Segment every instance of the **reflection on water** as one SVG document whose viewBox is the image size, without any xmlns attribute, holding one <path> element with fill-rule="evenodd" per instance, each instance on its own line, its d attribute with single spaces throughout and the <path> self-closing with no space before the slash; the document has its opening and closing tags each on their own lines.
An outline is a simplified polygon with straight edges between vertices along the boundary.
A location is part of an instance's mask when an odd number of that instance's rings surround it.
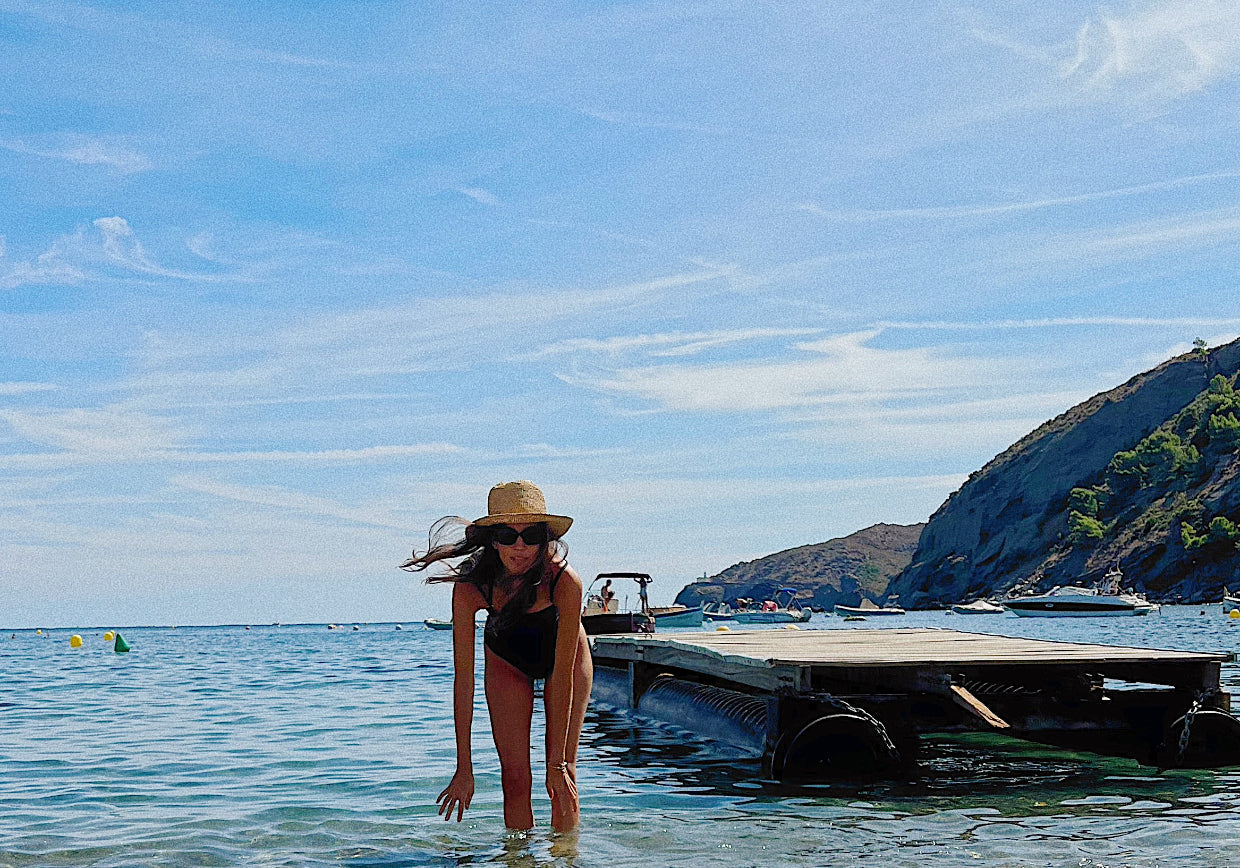
<svg viewBox="0 0 1240 868">
<path fill-rule="evenodd" d="M 1122 801 L 1178 801 L 1212 793 L 1227 773 L 1209 770 L 1173 770 L 1158 772 L 1126 759 L 1078 753 L 988 734 L 955 734 L 922 738 L 920 760 L 914 774 L 906 779 L 874 781 L 837 781 L 809 784 L 785 783 L 764 778 L 761 760 L 732 753 L 726 747 L 666 725 L 659 725 L 621 713 L 591 709 L 582 746 L 612 776 L 635 786 L 673 787 L 682 792 L 765 801 L 808 798 L 900 804 L 904 810 L 939 809 L 957 803 L 984 804 L 1003 813 L 1039 813 L 1039 809 L 1064 805 L 1103 791 Z"/>
</svg>

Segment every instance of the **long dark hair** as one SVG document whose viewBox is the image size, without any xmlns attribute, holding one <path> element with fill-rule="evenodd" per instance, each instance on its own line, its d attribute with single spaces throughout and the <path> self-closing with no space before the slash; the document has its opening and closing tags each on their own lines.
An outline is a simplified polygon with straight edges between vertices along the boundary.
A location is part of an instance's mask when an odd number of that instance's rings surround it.
<svg viewBox="0 0 1240 868">
<path fill-rule="evenodd" d="M 466 583 L 474 585 L 489 602 L 493 599 L 493 592 L 504 576 L 504 566 L 493 544 L 492 527 L 473 524 L 458 516 L 447 516 L 432 525 L 428 534 L 428 549 L 420 555 L 415 548 L 410 558 L 400 565 L 401 569 L 411 572 L 419 572 L 440 563 L 446 568 L 443 572 L 426 577 L 426 583 Z M 565 563 L 567 548 L 560 539 L 551 539 L 540 546 L 539 554 L 531 568 L 524 573 L 502 584 L 511 590 L 509 600 L 502 609 L 501 616 L 528 611 L 536 602 L 539 587 L 548 576 L 554 562 Z"/>
</svg>

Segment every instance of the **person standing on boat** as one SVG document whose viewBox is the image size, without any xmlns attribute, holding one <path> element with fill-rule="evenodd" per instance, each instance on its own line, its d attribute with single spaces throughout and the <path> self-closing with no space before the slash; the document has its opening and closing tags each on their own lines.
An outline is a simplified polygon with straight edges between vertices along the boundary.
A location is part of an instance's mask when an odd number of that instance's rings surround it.
<svg viewBox="0 0 1240 868">
<path fill-rule="evenodd" d="M 441 562 L 450 562 L 446 574 L 429 577 L 427 582 L 452 582 L 454 680 L 453 699 L 457 757 L 456 773 L 436 800 L 440 815 L 461 820 L 475 793 L 471 736 L 475 686 L 474 616 L 482 609 L 488 612 L 484 634 L 484 687 L 494 740 L 500 758 L 505 824 L 509 829 L 526 830 L 534 826 L 532 806 L 531 725 L 536 680 L 544 680 L 546 788 L 551 800 L 553 831 L 569 831 L 580 822 L 576 770 L 578 744 L 592 685 L 592 661 L 581 617 L 583 582 L 566 560 L 566 547 L 559 540 L 572 524 L 571 517 L 548 514 L 542 490 L 529 481 L 496 484 L 488 495 L 488 515 L 471 522 L 450 515 L 431 528 L 428 552 L 413 555 L 400 568 L 416 572 Z"/>
</svg>

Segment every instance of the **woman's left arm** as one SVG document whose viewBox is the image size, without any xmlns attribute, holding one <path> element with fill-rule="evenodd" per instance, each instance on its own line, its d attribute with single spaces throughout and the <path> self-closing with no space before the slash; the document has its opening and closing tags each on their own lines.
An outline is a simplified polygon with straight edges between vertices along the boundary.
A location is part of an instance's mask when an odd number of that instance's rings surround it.
<svg viewBox="0 0 1240 868">
<path fill-rule="evenodd" d="M 576 789 L 572 779 L 562 765 L 566 759 L 566 749 L 581 625 L 583 587 L 581 579 L 572 567 L 566 565 L 556 584 L 554 601 L 558 612 L 558 625 L 555 663 L 549 681 L 546 736 L 547 770 L 547 784 L 549 793 L 554 800 L 562 793 L 576 801 Z"/>
<path fill-rule="evenodd" d="M 574 674 L 579 641 L 583 589 L 581 579 L 572 567 L 566 565 L 556 584 L 554 601 L 558 614 L 558 626 L 555 663 L 550 676 L 552 701 L 547 706 L 547 760 L 550 767 L 564 761 L 573 690 Z"/>
</svg>

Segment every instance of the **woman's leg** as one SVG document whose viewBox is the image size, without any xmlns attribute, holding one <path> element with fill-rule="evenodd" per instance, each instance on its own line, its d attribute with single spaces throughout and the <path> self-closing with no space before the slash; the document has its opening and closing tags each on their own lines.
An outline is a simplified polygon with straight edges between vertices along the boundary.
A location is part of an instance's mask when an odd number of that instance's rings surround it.
<svg viewBox="0 0 1240 868">
<path fill-rule="evenodd" d="M 531 798 L 532 776 L 530 759 L 531 741 L 531 725 L 534 690 L 530 679 L 513 666 L 486 649 L 485 654 L 485 692 L 493 735 L 501 765 L 505 825 L 511 829 L 528 830 L 534 826 Z"/>
<path fill-rule="evenodd" d="M 593 676 L 592 659 L 584 628 L 579 633 L 578 648 L 574 667 L 572 703 L 570 709 L 567 737 L 565 745 L 565 759 L 568 763 L 569 774 L 575 785 L 577 779 L 576 766 L 579 742 L 591 692 Z M 562 816 L 553 802 L 552 828 L 559 832 L 577 827 L 579 820 L 579 810 Z M 544 704 L 549 705 L 552 699 L 547 690 L 551 683 L 549 679 L 544 686 Z"/>
</svg>

